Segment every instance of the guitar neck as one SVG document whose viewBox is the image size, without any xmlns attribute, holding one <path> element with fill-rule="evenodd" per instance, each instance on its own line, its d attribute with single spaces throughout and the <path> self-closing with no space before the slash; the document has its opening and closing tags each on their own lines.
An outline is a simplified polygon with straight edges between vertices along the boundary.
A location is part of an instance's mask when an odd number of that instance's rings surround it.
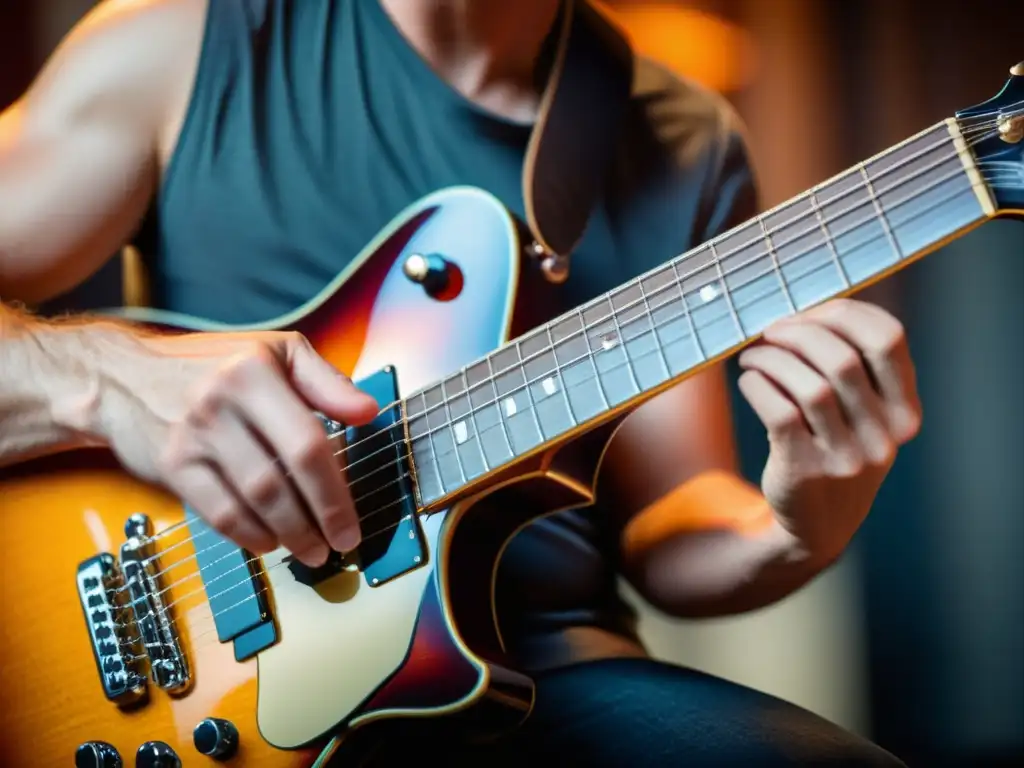
<svg viewBox="0 0 1024 768">
<path fill-rule="evenodd" d="M 738 351 L 774 321 L 835 297 L 847 295 L 898 270 L 994 215 L 995 207 L 957 122 L 950 118 L 793 199 L 542 326 L 453 375 L 405 399 L 404 404 L 420 509 L 445 507 L 492 474 L 629 410 L 711 363 Z"/>
</svg>

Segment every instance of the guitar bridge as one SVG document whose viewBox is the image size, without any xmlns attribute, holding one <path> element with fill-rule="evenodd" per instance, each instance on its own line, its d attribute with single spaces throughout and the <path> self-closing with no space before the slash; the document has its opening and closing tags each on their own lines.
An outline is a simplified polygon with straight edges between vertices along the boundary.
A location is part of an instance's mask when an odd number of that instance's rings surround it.
<svg viewBox="0 0 1024 768">
<path fill-rule="evenodd" d="M 180 647 L 177 633 L 162 597 L 158 562 L 152 546 L 150 521 L 143 515 L 133 515 L 126 526 L 127 540 L 121 547 L 121 566 L 137 633 L 148 659 L 151 679 L 162 689 L 171 692 L 180 692 L 189 686 L 190 676 L 185 656 Z"/>
<path fill-rule="evenodd" d="M 85 617 L 87 630 L 105 696 L 122 707 L 139 703 L 147 693 L 149 679 L 162 689 L 171 692 L 182 692 L 190 683 L 189 669 L 170 615 L 161 595 L 157 559 L 153 552 L 148 517 L 134 514 L 126 526 L 127 540 L 121 547 L 119 560 L 109 553 L 102 553 L 80 564 L 77 575 L 77 589 Z"/>
<path fill-rule="evenodd" d="M 78 595 L 84 612 L 88 635 L 105 697 L 121 706 L 130 706 L 143 700 L 147 692 L 147 680 L 138 668 L 142 655 L 134 636 L 131 613 L 126 606 L 123 575 L 114 557 L 108 553 L 102 553 L 84 562 L 79 566 L 76 579 Z"/>
</svg>

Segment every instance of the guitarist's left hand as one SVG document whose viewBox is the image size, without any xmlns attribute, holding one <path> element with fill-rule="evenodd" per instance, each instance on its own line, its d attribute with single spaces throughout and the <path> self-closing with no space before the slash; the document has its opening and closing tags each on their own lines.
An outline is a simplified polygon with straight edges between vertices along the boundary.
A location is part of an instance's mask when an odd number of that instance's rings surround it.
<svg viewBox="0 0 1024 768">
<path fill-rule="evenodd" d="M 918 433 L 922 419 L 914 369 L 901 323 L 876 305 L 845 299 L 832 301 L 779 322 L 765 330 L 762 341 L 741 352 L 738 362 L 744 371 L 739 380 L 740 390 L 769 431 L 770 455 L 761 480 L 764 497 L 785 527 L 811 552 L 825 559 L 837 558 L 867 514 L 899 448 Z"/>
</svg>

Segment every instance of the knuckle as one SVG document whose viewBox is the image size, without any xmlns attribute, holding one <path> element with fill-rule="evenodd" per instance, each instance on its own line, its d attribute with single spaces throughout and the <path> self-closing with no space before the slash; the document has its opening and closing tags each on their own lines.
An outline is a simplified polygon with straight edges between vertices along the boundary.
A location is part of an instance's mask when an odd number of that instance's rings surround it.
<svg viewBox="0 0 1024 768">
<path fill-rule="evenodd" d="M 323 431 L 314 426 L 296 428 L 296 432 L 292 436 L 291 443 L 288 449 L 288 458 L 295 465 L 303 469 L 309 469 L 318 462 L 326 445 L 326 440 Z"/>
<path fill-rule="evenodd" d="M 872 447 L 869 460 L 870 465 L 875 468 L 888 468 L 894 463 L 897 452 L 897 447 L 894 441 L 890 439 L 880 441 Z"/>
<path fill-rule="evenodd" d="M 856 304 L 855 300 L 848 298 L 835 298 L 822 304 L 817 308 L 821 314 L 834 317 L 850 311 Z"/>
<path fill-rule="evenodd" d="M 219 380 L 215 377 L 199 387 L 191 401 L 186 413 L 186 422 L 197 429 L 206 429 L 215 423 L 221 410 L 224 400 L 224 390 Z"/>
<path fill-rule="evenodd" d="M 285 331 L 281 332 L 281 337 L 285 344 L 291 347 L 306 347 L 310 346 L 308 339 L 300 332 L 292 330 L 293 331 Z"/>
<path fill-rule="evenodd" d="M 212 388 L 215 393 L 222 397 L 248 385 L 256 374 L 263 369 L 274 364 L 274 356 L 266 343 L 260 340 L 254 340 L 246 343 L 225 361 L 219 368 L 213 378 Z"/>
<path fill-rule="evenodd" d="M 784 408 L 780 408 L 778 412 L 773 416 L 767 419 L 766 427 L 773 432 L 784 432 L 798 426 L 802 419 L 802 414 L 796 407 L 792 406 Z"/>
<path fill-rule="evenodd" d="M 903 325 L 896 318 L 891 318 L 891 322 L 887 326 L 879 335 L 875 345 L 875 352 L 881 356 L 890 357 L 902 349 L 906 342 L 906 337 Z"/>
<path fill-rule="evenodd" d="M 912 440 L 919 435 L 922 427 L 923 419 L 921 411 L 917 409 L 908 408 L 905 416 L 901 437 L 904 442 Z"/>
<path fill-rule="evenodd" d="M 805 397 L 805 401 L 808 406 L 816 410 L 822 410 L 831 406 L 834 402 L 835 397 L 833 389 L 828 383 L 823 381 L 809 390 Z"/>
<path fill-rule="evenodd" d="M 240 510 L 234 505 L 225 505 L 208 511 L 205 516 L 208 524 L 223 536 L 230 538 L 238 532 L 241 517 Z"/>
<path fill-rule="evenodd" d="M 834 376 L 839 380 L 846 382 L 859 378 L 863 368 L 862 360 L 856 352 L 851 350 L 843 353 L 835 362 L 833 369 Z"/>
<path fill-rule="evenodd" d="M 855 452 L 850 451 L 837 456 L 834 461 L 831 470 L 831 475 L 838 479 L 853 479 L 859 477 L 864 471 L 866 467 L 865 461 L 861 455 Z"/>
<path fill-rule="evenodd" d="M 284 477 L 272 463 L 256 472 L 243 483 L 243 491 L 246 497 L 253 504 L 261 507 L 273 505 L 281 498 L 284 488 Z"/>
<path fill-rule="evenodd" d="M 165 478 L 173 477 L 178 474 L 187 462 L 190 456 L 186 441 L 180 430 L 175 429 L 171 431 L 156 455 L 156 464 L 158 469 Z"/>
</svg>

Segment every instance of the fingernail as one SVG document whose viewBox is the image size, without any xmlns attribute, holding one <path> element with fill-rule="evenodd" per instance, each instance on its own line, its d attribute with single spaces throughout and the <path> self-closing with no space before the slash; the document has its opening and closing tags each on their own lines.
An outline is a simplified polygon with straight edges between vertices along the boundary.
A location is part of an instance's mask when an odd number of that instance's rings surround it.
<svg viewBox="0 0 1024 768">
<path fill-rule="evenodd" d="M 337 534 L 333 543 L 335 549 L 340 552 L 345 553 L 351 552 L 357 548 L 361 541 L 361 533 L 360 528 L 356 525 L 342 530 Z"/>
</svg>

